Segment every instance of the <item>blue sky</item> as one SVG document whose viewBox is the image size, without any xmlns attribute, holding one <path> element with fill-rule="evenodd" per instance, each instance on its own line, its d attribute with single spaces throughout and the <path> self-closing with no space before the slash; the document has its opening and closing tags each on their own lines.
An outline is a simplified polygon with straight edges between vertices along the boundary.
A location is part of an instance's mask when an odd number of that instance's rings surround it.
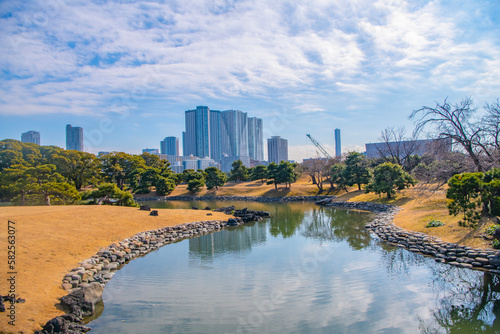
<svg viewBox="0 0 500 334">
<path fill-rule="evenodd" d="M 217 110 L 238 109 L 264 119 L 265 138 L 279 134 L 289 140 L 289 157 L 298 161 L 317 154 L 305 135 L 309 133 L 333 153 L 334 128 L 342 129 L 342 146 L 344 150 L 363 150 L 366 142 L 376 142 L 385 127 L 403 125 L 410 133 L 413 127 L 407 115 L 424 105 L 431 106 L 447 97 L 452 103 L 470 95 L 479 107 L 500 97 L 500 2 L 475 0 L 433 1 L 376 0 L 244 1 L 233 0 L 189 1 L 170 1 L 50 0 L 46 1 L 0 1 L 0 139 L 9 138 L 20 139 L 21 133 L 30 130 L 41 131 L 41 144 L 65 147 L 65 124 L 83 127 L 86 139 L 85 151 L 94 152 L 116 150 L 139 154 L 142 148 L 159 148 L 159 142 L 166 136 L 181 136 L 184 126 L 184 111 L 203 104 Z"/>
</svg>

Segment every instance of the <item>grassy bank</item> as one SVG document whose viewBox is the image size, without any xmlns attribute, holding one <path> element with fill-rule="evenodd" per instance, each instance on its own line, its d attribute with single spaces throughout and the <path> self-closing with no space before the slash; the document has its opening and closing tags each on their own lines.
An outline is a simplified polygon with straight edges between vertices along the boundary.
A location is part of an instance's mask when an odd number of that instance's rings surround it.
<svg viewBox="0 0 500 334">
<path fill-rule="evenodd" d="M 27 300 L 24 304 L 16 304 L 16 327 L 11 326 L 7 323 L 8 319 L 5 314 L 0 314 L 0 331 L 32 333 L 48 320 L 63 313 L 54 307 L 66 292 L 60 287 L 63 276 L 81 261 L 90 257 L 101 248 L 122 240 L 139 232 L 162 227 L 203 220 L 228 219 L 225 214 L 213 212 L 213 216 L 206 217 L 206 211 L 184 210 L 160 210 L 158 217 L 149 216 L 149 212 L 141 211 L 137 208 L 105 206 L 64 206 L 42 207 L 1 207 L 0 212 L 0 230 L 2 234 L 0 238 L 0 269 L 3 274 L 12 271 L 7 266 L 7 225 L 9 220 L 15 222 L 16 258 L 16 295 Z M 2 274 L 0 282 L 0 294 L 7 295 L 10 286 Z"/>
</svg>

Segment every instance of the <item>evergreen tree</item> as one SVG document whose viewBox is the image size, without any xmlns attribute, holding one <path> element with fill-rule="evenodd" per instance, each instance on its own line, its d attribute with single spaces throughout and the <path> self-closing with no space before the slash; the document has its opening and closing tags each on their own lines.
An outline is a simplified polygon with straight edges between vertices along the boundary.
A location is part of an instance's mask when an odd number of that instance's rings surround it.
<svg viewBox="0 0 500 334">
<path fill-rule="evenodd" d="M 346 182 L 348 186 L 358 185 L 358 190 L 361 190 L 361 184 L 367 184 L 370 180 L 370 173 L 368 167 L 368 162 L 364 155 L 357 152 L 352 152 L 348 154 L 345 160 L 345 166 L 344 177 Z"/>
<path fill-rule="evenodd" d="M 366 192 L 374 192 L 377 194 L 383 193 L 387 194 L 387 198 L 390 200 L 395 193 L 395 190 L 402 190 L 416 184 L 416 180 L 409 174 L 404 171 L 401 166 L 388 162 L 375 167 L 373 178 L 366 187 Z"/>
<path fill-rule="evenodd" d="M 215 167 L 209 167 L 205 169 L 206 177 L 206 183 L 207 189 L 211 190 L 211 189 L 215 188 L 217 191 L 219 186 L 223 186 L 226 182 L 227 178 L 225 174 Z"/>
</svg>

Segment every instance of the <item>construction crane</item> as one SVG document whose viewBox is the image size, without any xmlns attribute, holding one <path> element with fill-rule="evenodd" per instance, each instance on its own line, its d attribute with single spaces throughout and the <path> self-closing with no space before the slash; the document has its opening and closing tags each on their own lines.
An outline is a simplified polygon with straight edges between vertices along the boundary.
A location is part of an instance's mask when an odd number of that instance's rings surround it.
<svg viewBox="0 0 500 334">
<path fill-rule="evenodd" d="M 322 147 L 320 143 L 315 140 L 310 134 L 306 134 L 306 135 L 316 147 L 317 148 L 321 151 L 324 156 L 330 159 L 333 159 L 331 155 Z"/>
</svg>

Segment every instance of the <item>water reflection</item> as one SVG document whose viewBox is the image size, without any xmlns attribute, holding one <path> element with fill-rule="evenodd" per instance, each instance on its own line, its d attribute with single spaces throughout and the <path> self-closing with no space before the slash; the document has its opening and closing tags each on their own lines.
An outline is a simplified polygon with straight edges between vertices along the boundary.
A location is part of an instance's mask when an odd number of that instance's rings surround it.
<svg viewBox="0 0 500 334">
<path fill-rule="evenodd" d="M 189 256 L 194 259 L 196 258 L 205 261 L 211 261 L 216 257 L 224 254 L 231 253 L 237 254 L 248 253 L 252 250 L 252 246 L 265 243 L 267 239 L 267 225 L 258 222 L 256 223 L 252 223 L 233 229 L 225 230 L 212 234 L 202 236 L 197 238 L 189 239 Z"/>
<path fill-rule="evenodd" d="M 371 242 L 370 232 L 364 228 L 365 223 L 369 220 L 372 215 L 368 213 L 339 209 L 335 209 L 313 208 L 308 214 L 307 218 L 308 224 L 305 225 L 302 234 L 306 237 L 321 240 L 329 240 L 339 242 L 343 241 L 347 242 L 352 249 L 359 250 L 363 249 L 369 246 Z"/>
<path fill-rule="evenodd" d="M 274 237 L 282 236 L 284 238 L 288 238 L 294 235 L 297 231 L 301 224 L 303 223 L 305 214 L 303 209 L 295 207 L 290 204 L 283 204 L 285 205 L 274 206 L 267 211 L 270 212 L 270 234 Z"/>
<path fill-rule="evenodd" d="M 233 333 L 238 331 L 252 333 L 457 333 L 500 333 L 498 317 L 500 312 L 500 281 L 497 276 L 436 263 L 433 259 L 378 241 L 363 228 L 369 215 L 353 211 L 319 208 L 310 203 L 276 204 L 246 203 L 238 202 L 237 207 L 269 211 L 273 217 L 259 222 L 172 244 L 133 261 L 118 272 L 105 289 L 105 310 L 102 316 L 90 324 L 94 333 L 153 333 L 168 332 Z M 183 207 L 225 206 L 233 203 L 182 203 Z"/>
<path fill-rule="evenodd" d="M 448 266 L 438 266 L 433 272 L 434 277 L 433 284 L 433 288 L 440 294 L 440 298 L 437 299 L 436 306 L 432 313 L 436 323 L 432 324 L 421 321 L 420 329 L 422 333 L 500 333 L 500 280 L 499 276 L 484 272 L 471 271 Z"/>
</svg>

